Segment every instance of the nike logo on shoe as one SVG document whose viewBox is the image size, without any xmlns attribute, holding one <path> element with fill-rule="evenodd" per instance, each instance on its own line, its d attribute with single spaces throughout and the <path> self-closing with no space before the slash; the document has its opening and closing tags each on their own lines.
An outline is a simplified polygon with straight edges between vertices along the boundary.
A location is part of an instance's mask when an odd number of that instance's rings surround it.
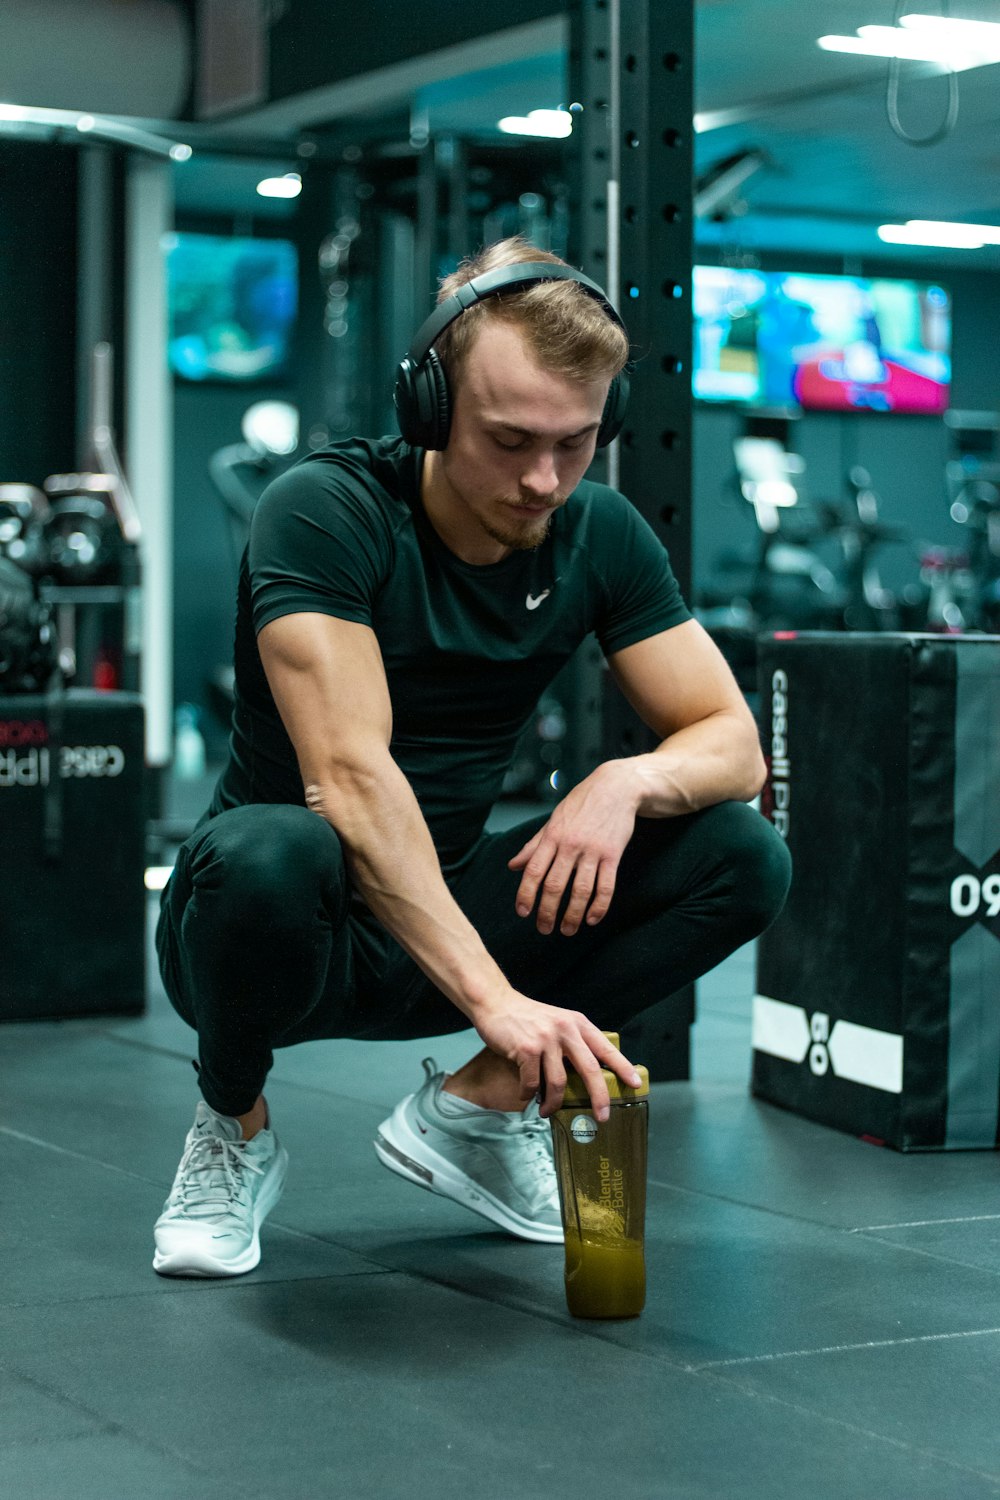
<svg viewBox="0 0 1000 1500">
<path fill-rule="evenodd" d="M 537 609 L 540 605 L 551 593 L 551 589 L 547 589 L 537 596 L 535 596 L 529 593 L 526 598 L 526 608 L 530 611 Z"/>
</svg>

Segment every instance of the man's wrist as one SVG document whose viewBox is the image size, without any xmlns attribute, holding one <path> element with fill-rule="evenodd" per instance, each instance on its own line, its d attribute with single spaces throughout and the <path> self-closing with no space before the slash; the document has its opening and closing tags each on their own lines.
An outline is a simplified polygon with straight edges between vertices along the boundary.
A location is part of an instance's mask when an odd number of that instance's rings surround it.
<svg viewBox="0 0 1000 1500">
<path fill-rule="evenodd" d="M 636 816 L 657 817 L 669 817 L 693 811 L 693 807 L 685 797 L 675 768 L 661 748 L 655 751 L 643 753 L 612 763 L 624 768 L 623 788 L 630 809 Z"/>
<path fill-rule="evenodd" d="M 649 754 L 640 754 L 629 757 L 623 757 L 603 763 L 599 769 L 614 780 L 616 800 L 636 816 L 656 811 L 658 792 L 662 790 L 662 773 Z"/>
<path fill-rule="evenodd" d="M 455 984 L 451 997 L 452 1001 L 474 1026 L 490 1015 L 502 1011 L 510 997 L 511 987 L 500 969 L 484 950 L 485 964 L 471 972 L 466 972 Z"/>
</svg>

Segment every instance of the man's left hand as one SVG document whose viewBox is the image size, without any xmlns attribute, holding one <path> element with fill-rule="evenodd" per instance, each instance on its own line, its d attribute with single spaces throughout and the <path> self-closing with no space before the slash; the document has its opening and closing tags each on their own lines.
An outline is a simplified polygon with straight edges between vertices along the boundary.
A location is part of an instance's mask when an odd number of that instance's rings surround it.
<svg viewBox="0 0 1000 1500">
<path fill-rule="evenodd" d="M 554 931 L 559 908 L 568 890 L 569 898 L 558 929 L 565 937 L 576 933 L 584 919 L 588 925 L 596 925 L 607 913 L 614 892 L 620 859 L 634 831 L 638 801 L 634 775 L 626 759 L 606 762 L 570 791 L 554 810 L 547 822 L 509 862 L 509 869 L 524 871 L 515 900 L 518 915 L 529 916 L 537 903 L 536 926 L 542 934 Z"/>
</svg>

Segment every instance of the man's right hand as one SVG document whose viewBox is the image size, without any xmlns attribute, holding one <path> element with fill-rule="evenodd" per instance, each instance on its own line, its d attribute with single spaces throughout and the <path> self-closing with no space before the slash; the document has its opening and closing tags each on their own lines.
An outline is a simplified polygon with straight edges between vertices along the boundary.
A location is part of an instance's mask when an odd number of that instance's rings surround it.
<svg viewBox="0 0 1000 1500">
<path fill-rule="evenodd" d="M 515 1065 L 519 1069 L 522 1097 L 527 1101 L 541 1092 L 541 1116 L 549 1117 L 561 1106 L 567 1077 L 566 1062 L 579 1074 L 588 1090 L 594 1115 L 600 1122 L 609 1119 L 610 1098 L 601 1067 L 610 1068 L 627 1087 L 638 1087 L 641 1081 L 632 1064 L 583 1013 L 543 1004 L 511 990 L 504 1003 L 476 1013 L 473 1024 L 486 1046 Z"/>
</svg>

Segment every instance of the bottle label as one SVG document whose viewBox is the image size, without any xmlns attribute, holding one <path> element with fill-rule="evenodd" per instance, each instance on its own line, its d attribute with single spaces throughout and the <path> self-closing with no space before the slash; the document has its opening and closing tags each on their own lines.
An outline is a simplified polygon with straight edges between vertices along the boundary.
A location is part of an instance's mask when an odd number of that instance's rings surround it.
<svg viewBox="0 0 1000 1500">
<path fill-rule="evenodd" d="M 601 1155 L 598 1175 L 600 1182 L 600 1201 L 607 1208 L 617 1213 L 624 1213 L 625 1204 L 624 1199 L 623 1172 L 620 1167 L 613 1168 L 609 1158 Z"/>
<path fill-rule="evenodd" d="M 597 1124 L 591 1116 L 581 1114 L 573 1118 L 570 1127 L 570 1133 L 572 1137 L 578 1144 L 585 1145 L 592 1143 L 597 1133 Z"/>
</svg>

